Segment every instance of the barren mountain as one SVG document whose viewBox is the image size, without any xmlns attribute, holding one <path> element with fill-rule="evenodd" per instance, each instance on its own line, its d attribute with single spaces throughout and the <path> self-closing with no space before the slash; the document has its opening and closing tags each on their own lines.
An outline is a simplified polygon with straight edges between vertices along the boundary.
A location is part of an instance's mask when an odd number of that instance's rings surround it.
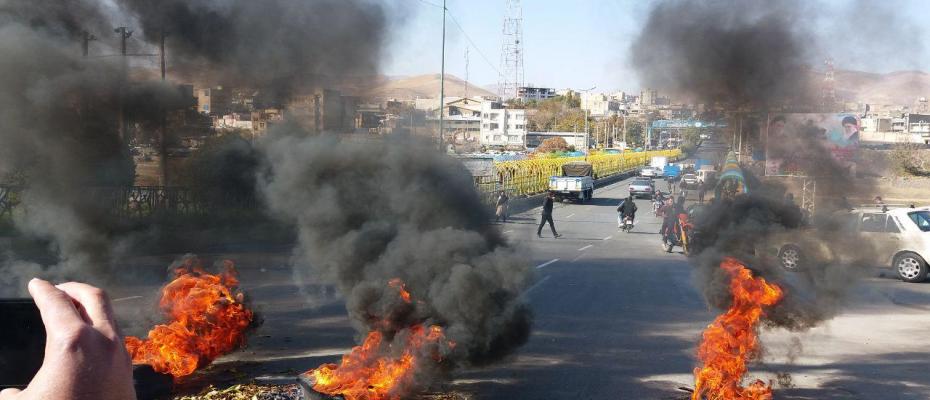
<svg viewBox="0 0 930 400">
<path fill-rule="evenodd" d="M 920 71 L 900 71 L 883 74 L 870 73 L 859 71 L 837 70 L 835 76 L 837 96 L 842 100 L 852 101 L 876 104 L 888 104 L 911 105 L 918 97 L 930 97 L 930 74 Z"/>
<path fill-rule="evenodd" d="M 384 79 L 365 92 L 371 96 L 381 98 L 394 98 L 405 100 L 420 98 L 434 98 L 439 96 L 440 86 L 440 74 L 435 74 L 408 77 Z M 453 75 L 446 74 L 445 85 L 445 96 L 465 97 L 467 86 L 467 96 L 494 96 L 496 95 L 479 86 L 467 82 Z"/>
</svg>

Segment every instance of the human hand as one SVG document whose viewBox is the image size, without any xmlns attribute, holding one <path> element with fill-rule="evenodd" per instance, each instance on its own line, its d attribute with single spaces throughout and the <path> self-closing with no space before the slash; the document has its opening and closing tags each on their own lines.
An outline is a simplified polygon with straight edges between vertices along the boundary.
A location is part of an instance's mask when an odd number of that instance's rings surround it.
<svg viewBox="0 0 930 400">
<path fill-rule="evenodd" d="M 44 360 L 41 368 L 25 390 L 7 389 L 0 392 L 0 400 L 135 400 L 131 361 L 119 333 L 108 297 L 102 290 L 86 284 L 72 282 L 54 286 L 45 280 L 33 279 L 27 286 L 40 311 L 47 335 Z"/>
</svg>

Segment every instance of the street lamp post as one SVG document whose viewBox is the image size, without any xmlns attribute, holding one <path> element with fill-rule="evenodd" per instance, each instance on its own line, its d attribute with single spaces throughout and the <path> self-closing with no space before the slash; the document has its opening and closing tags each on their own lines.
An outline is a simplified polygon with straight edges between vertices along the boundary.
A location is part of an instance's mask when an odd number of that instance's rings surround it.
<svg viewBox="0 0 930 400">
<path fill-rule="evenodd" d="M 444 118 L 443 114 L 444 108 L 444 88 L 445 54 L 446 23 L 446 14 L 447 10 L 446 5 L 446 0 L 443 0 L 443 10 L 442 33 L 442 44 L 440 84 L 440 93 L 439 116 L 439 148 L 441 152 L 445 152 L 443 143 L 444 127 Z"/>
<path fill-rule="evenodd" d="M 585 110 L 585 114 L 584 139 L 584 151 L 585 159 L 586 161 L 588 156 L 589 150 L 588 152 L 589 142 L 589 128 L 588 124 L 590 104 L 586 104 Z M 587 95 L 593 90 L 597 88 L 596 84 L 595 86 L 585 90 L 580 90 L 580 92 L 584 92 L 587 100 Z"/>
</svg>

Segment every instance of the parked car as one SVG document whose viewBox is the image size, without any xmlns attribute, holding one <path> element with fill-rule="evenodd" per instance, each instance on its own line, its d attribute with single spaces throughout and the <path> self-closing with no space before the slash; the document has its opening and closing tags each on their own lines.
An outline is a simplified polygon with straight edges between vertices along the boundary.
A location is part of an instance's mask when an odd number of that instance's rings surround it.
<svg viewBox="0 0 930 400">
<path fill-rule="evenodd" d="M 712 170 L 701 169 L 697 171 L 696 175 L 699 182 L 704 183 L 706 182 L 713 183 L 715 179 L 716 171 Z"/>
<path fill-rule="evenodd" d="M 654 167 L 650 166 L 649 166 L 642 168 L 640 171 L 640 176 L 643 177 L 655 178 L 661 174 L 661 172 Z"/>
<path fill-rule="evenodd" d="M 879 208 L 861 208 L 833 215 L 842 222 L 842 229 L 850 230 L 859 234 L 855 241 L 862 239 L 869 241 L 868 245 L 863 246 L 858 242 L 843 245 L 821 237 L 812 231 L 804 232 L 787 232 L 782 240 L 776 239 L 775 243 L 780 243 L 777 253 L 778 261 L 785 270 L 794 272 L 805 268 L 808 257 L 814 257 L 818 259 L 848 261 L 852 257 L 869 257 L 863 260 L 856 260 L 885 268 L 892 268 L 902 281 L 915 283 L 924 281 L 927 277 L 928 271 L 927 261 L 930 256 L 930 208 L 896 208 L 885 211 Z M 854 252 L 847 249 L 866 248 L 864 252 Z"/>
<path fill-rule="evenodd" d="M 629 194 L 637 198 L 642 197 L 651 199 L 653 196 L 655 190 L 653 181 L 649 179 L 634 179 L 629 185 Z"/>
<path fill-rule="evenodd" d="M 698 186 L 700 182 L 696 174 L 691 173 L 687 173 L 682 175 L 681 179 L 681 183 L 682 187 L 689 188 L 694 188 Z"/>
</svg>

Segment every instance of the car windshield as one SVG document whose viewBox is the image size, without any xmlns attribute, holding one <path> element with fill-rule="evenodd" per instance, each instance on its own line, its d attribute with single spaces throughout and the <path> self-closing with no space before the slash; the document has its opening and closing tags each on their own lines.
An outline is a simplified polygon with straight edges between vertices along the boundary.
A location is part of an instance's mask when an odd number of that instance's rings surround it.
<svg viewBox="0 0 930 400">
<path fill-rule="evenodd" d="M 632 185 L 642 186 L 651 184 L 650 183 L 650 181 L 644 180 L 634 180 L 632 183 Z"/>
<path fill-rule="evenodd" d="M 930 231 L 930 211 L 919 211 L 907 213 L 908 215 L 913 222 L 918 226 L 920 230 L 926 232 Z"/>
</svg>

